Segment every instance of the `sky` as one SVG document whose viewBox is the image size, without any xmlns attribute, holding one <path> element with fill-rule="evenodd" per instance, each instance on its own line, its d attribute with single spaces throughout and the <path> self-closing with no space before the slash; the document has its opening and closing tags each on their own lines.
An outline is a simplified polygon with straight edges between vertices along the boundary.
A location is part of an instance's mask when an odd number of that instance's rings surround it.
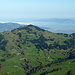
<svg viewBox="0 0 75 75">
<path fill-rule="evenodd" d="M 16 19 L 23 18 L 75 18 L 75 0 L 0 0 L 0 20 L 3 19 L 11 19 L 12 18 L 13 19 L 18 18 Z"/>
</svg>

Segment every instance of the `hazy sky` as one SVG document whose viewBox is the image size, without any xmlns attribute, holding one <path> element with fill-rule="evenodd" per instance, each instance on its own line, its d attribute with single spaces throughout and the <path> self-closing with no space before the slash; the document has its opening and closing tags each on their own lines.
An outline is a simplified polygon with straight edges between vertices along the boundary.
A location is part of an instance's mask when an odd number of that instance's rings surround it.
<svg viewBox="0 0 75 75">
<path fill-rule="evenodd" d="M 0 0 L 0 19 L 3 18 L 75 18 L 75 0 Z"/>
</svg>

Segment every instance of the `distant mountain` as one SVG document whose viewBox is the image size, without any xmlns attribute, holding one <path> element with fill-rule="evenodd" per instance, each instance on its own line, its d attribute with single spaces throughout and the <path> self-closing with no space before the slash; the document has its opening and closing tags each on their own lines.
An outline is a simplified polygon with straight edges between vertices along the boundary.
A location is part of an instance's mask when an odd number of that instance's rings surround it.
<svg viewBox="0 0 75 75">
<path fill-rule="evenodd" d="M 54 18 L 50 18 L 46 19 L 38 19 L 34 21 L 43 22 L 53 22 L 66 23 L 75 23 L 75 19 L 66 19 Z"/>
<path fill-rule="evenodd" d="M 0 23 L 0 32 L 1 32 L 14 29 L 19 27 L 23 25 L 16 23 Z"/>
<path fill-rule="evenodd" d="M 75 33 L 71 34 L 71 35 L 60 33 L 53 33 L 45 30 L 33 25 L 29 25 L 27 26 L 22 26 L 18 28 L 8 31 L 0 33 L 0 75 L 51 75 L 49 74 L 54 75 L 69 75 L 70 71 L 73 75 L 75 74 L 75 40 L 74 36 L 75 38 Z"/>
</svg>

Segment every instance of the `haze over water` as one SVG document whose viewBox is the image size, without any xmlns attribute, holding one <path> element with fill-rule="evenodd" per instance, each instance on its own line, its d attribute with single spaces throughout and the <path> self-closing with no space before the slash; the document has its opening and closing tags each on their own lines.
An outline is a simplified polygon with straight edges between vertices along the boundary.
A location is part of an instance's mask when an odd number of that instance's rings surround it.
<svg viewBox="0 0 75 75">
<path fill-rule="evenodd" d="M 12 22 L 22 24 L 28 25 L 31 24 L 35 25 L 43 29 L 56 33 L 65 33 L 70 34 L 75 33 L 75 19 L 60 19 L 53 18 L 49 19 L 17 19 L 13 20 L 15 19 L 10 20 L 6 19 L 8 20 L 1 20 L 3 21 L 0 20 L 1 23 L 2 21 L 5 22 Z"/>
</svg>

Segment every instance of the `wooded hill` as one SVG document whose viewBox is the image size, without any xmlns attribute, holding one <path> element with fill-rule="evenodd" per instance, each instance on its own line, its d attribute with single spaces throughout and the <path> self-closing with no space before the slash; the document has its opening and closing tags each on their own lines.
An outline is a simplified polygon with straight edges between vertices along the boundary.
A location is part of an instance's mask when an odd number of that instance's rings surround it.
<svg viewBox="0 0 75 75">
<path fill-rule="evenodd" d="M 22 26 L 19 28 L 12 30 L 0 33 L 0 71 L 1 69 L 0 74 L 7 75 L 34 75 L 32 74 L 37 75 L 66 75 L 64 74 L 69 75 L 71 72 L 74 75 L 75 73 L 75 66 L 74 68 L 75 62 L 75 33 L 74 33 L 70 35 L 62 33 L 53 33 L 40 28 L 36 26 L 30 25 L 26 26 Z"/>
</svg>

